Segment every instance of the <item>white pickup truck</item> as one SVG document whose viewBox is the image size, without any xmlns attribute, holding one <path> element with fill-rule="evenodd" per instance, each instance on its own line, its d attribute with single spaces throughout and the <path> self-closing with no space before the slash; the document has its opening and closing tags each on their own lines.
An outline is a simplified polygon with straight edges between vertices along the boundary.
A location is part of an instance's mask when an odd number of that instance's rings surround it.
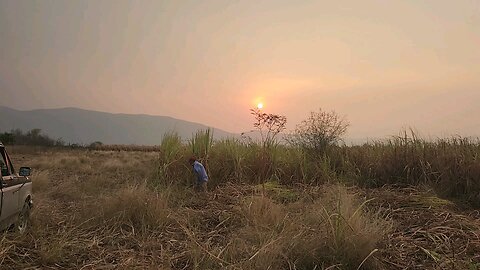
<svg viewBox="0 0 480 270">
<path fill-rule="evenodd" d="M 17 173 L 5 149 L 4 145 L 0 141 L 0 154 L 1 182 L 0 190 L 1 194 L 0 203 L 0 230 L 3 230 L 13 228 L 20 233 L 24 233 L 27 228 L 30 210 L 33 206 L 32 201 L 32 183 L 29 177 L 31 169 L 28 167 L 21 167 Z"/>
</svg>

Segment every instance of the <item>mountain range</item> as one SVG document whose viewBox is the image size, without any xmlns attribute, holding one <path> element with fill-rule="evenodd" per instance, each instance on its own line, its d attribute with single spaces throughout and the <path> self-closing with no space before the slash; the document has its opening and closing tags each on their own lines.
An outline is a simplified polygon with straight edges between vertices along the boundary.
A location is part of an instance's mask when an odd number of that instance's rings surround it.
<svg viewBox="0 0 480 270">
<path fill-rule="evenodd" d="M 17 110 L 8 107 L 0 106 L 0 132 L 5 132 L 14 129 L 19 129 L 26 131 L 37 128 L 42 130 L 42 133 L 56 139 L 60 138 L 68 143 L 73 143 L 86 144 L 97 141 L 100 141 L 107 144 L 127 144 L 150 145 L 157 145 L 161 143 L 162 137 L 166 132 L 175 131 L 183 138 L 189 138 L 197 131 L 209 128 L 202 124 L 178 119 L 166 116 L 162 116 L 123 114 L 117 114 L 73 108 L 45 109 L 41 109 L 26 111 Z M 230 137 L 235 136 L 235 134 L 214 128 L 213 133 L 214 138 Z"/>
</svg>

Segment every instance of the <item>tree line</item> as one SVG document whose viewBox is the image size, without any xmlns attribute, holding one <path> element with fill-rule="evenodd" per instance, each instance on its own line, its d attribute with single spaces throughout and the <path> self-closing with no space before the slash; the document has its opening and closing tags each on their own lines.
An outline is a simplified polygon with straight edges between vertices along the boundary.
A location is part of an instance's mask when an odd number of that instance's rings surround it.
<svg viewBox="0 0 480 270">
<path fill-rule="evenodd" d="M 67 144 L 61 139 L 54 139 L 45 134 L 43 134 L 41 129 L 36 128 L 25 132 L 19 129 L 15 129 L 10 131 L 11 132 L 6 132 L 0 133 L 0 142 L 6 145 L 26 145 L 49 146 L 64 146 Z"/>
</svg>

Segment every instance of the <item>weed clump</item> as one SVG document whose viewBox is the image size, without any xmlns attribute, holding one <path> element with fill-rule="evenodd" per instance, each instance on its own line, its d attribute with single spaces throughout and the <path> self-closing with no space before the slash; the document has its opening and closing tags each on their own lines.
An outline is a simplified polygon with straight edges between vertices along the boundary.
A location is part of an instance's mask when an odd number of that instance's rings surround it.
<svg viewBox="0 0 480 270">
<path fill-rule="evenodd" d="M 169 213 L 168 199 L 164 193 L 155 193 L 149 190 L 143 185 L 136 185 L 134 186 L 128 186 L 117 191 L 104 199 L 98 203 L 101 209 L 99 215 L 102 218 L 103 222 L 116 224 L 119 227 L 129 228 L 141 232 L 145 232 L 149 230 L 158 230 L 170 222 Z"/>
<path fill-rule="evenodd" d="M 384 219 L 377 213 L 371 213 L 364 209 L 365 203 L 360 201 L 356 196 L 340 186 L 331 186 L 319 198 L 308 204 L 304 203 L 287 205 L 277 203 L 266 196 L 254 196 L 244 201 L 240 208 L 240 214 L 244 219 L 244 226 L 232 234 L 233 238 L 225 253 L 225 260 L 243 269 L 283 269 L 291 267 L 298 269 L 319 269 L 336 266 L 345 269 L 354 269 L 362 265 L 375 270 L 378 265 L 374 255 L 378 248 L 382 248 L 381 242 L 391 230 L 391 222 Z"/>
</svg>

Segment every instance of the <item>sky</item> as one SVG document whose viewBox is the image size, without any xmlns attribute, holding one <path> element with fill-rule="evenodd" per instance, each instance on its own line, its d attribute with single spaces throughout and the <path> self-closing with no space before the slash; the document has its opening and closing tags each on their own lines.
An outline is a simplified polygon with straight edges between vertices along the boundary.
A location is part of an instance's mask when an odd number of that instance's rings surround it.
<svg viewBox="0 0 480 270">
<path fill-rule="evenodd" d="M 200 123 L 232 132 L 243 132 L 253 129 L 253 119 L 248 110 L 261 102 L 265 112 L 286 115 L 290 131 L 314 110 L 334 111 L 351 122 L 347 136 L 353 138 L 378 138 L 398 134 L 403 128 L 414 127 L 422 136 L 480 136 L 480 0 L 355 0 L 321 1 L 262 0 L 254 1 L 213 0 L 151 1 L 92 0 L 76 1 L 50 0 L 34 1 L 0 0 L 0 105 L 26 110 L 45 108 L 73 107 L 116 113 L 163 115 Z"/>
</svg>

